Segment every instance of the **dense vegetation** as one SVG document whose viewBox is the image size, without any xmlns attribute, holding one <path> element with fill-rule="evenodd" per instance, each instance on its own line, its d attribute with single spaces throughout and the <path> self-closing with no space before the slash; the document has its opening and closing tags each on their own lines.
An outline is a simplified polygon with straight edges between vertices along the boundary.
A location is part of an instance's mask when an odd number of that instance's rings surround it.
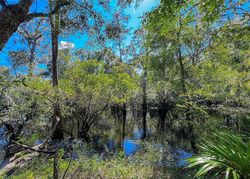
<svg viewBox="0 0 250 179">
<path fill-rule="evenodd" d="M 30 12 L 31 6 L 38 2 L 30 0 L 21 0 L 15 4 L 11 4 L 4 0 L 0 0 L 0 50 L 4 50 L 9 39 L 13 45 L 8 51 L 9 67 L 0 66 L 0 150 L 1 178 L 181 178 L 250 178 L 250 20 L 250 1 L 242 0 L 161 0 L 151 11 L 144 14 L 139 29 L 131 31 L 128 26 L 129 19 L 124 10 L 129 6 L 139 7 L 143 1 L 115 1 L 111 2 L 104 0 L 89 1 L 73 0 L 52 0 L 44 1 L 44 12 Z M 86 36 L 88 42 L 83 49 L 69 42 L 60 41 L 61 37 L 72 38 L 72 36 Z"/>
</svg>

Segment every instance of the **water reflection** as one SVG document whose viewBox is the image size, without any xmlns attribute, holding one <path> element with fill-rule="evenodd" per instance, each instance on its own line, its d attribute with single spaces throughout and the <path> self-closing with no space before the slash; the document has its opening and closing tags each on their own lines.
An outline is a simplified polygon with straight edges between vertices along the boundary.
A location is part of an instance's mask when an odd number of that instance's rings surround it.
<svg viewBox="0 0 250 179">
<path fill-rule="evenodd" d="M 6 126 L 3 124 L 1 124 L 0 127 L 0 168 L 3 163 L 4 162 L 7 151 L 7 148 L 10 142 L 10 136 L 8 135 L 8 131 Z"/>
<path fill-rule="evenodd" d="M 129 139 L 125 139 L 123 143 L 123 149 L 125 156 L 130 156 L 134 154 L 139 150 L 141 146 L 133 141 L 134 140 Z"/>
<path fill-rule="evenodd" d="M 105 151 L 111 153 L 123 151 L 126 157 L 131 156 L 144 147 L 139 143 L 142 139 L 143 135 L 143 130 L 140 124 L 141 120 L 130 119 L 126 120 L 126 127 L 124 132 L 122 120 L 117 119 L 112 127 L 110 128 L 111 130 L 103 132 L 100 136 L 100 130 L 99 133 L 99 137 L 95 137 L 96 141 L 95 139 L 95 146 L 98 146 L 101 152 Z M 169 147 L 168 152 L 174 156 L 174 165 L 178 167 L 183 167 L 187 165 L 185 159 L 186 159 L 192 156 L 192 152 L 187 152 L 193 150 L 190 144 L 190 140 L 184 136 L 179 135 L 172 130 L 159 131 L 157 127 L 157 120 L 156 122 L 151 124 L 149 123 L 147 131 L 147 138 L 152 141 L 159 145 L 156 146 L 162 146 L 161 144 L 168 142 Z M 163 162 L 169 165 L 169 161 L 161 161 Z M 150 121 L 154 121 L 154 120 L 150 119 Z"/>
<path fill-rule="evenodd" d="M 181 149 L 177 149 L 176 151 L 177 163 L 177 167 L 183 167 L 187 166 L 187 164 L 186 159 L 192 157 L 192 153 L 186 151 Z"/>
<path fill-rule="evenodd" d="M 143 132 L 142 128 L 141 130 L 139 129 L 137 130 L 135 130 L 134 133 L 133 137 L 135 140 L 139 140 L 142 139 Z"/>
</svg>

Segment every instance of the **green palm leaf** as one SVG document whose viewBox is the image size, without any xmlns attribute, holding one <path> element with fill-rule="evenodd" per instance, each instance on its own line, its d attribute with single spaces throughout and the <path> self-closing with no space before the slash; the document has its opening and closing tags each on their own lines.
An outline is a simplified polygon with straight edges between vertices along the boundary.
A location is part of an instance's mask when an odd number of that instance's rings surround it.
<svg viewBox="0 0 250 179">
<path fill-rule="evenodd" d="M 241 137 L 235 135 L 223 133 L 214 133 L 215 140 L 206 140 L 202 142 L 200 146 L 201 152 L 200 156 L 195 156 L 188 159 L 189 164 L 188 168 L 193 167 L 200 165 L 203 165 L 196 174 L 195 177 L 206 175 L 208 171 L 210 171 L 216 168 L 224 170 L 223 174 L 225 174 L 225 178 L 233 177 L 234 179 L 245 178 L 250 178 L 250 141 L 247 143 L 244 142 Z"/>
</svg>

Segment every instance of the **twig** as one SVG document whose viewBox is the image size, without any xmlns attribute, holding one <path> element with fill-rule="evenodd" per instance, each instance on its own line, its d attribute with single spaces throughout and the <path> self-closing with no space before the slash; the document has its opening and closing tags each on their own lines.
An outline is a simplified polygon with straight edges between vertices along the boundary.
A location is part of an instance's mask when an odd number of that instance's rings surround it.
<svg viewBox="0 0 250 179">
<path fill-rule="evenodd" d="M 68 165 L 66 169 L 62 178 L 63 179 L 64 179 L 67 173 L 69 168 L 72 161 L 72 159 L 70 159 L 70 162 L 69 160 Z"/>
<path fill-rule="evenodd" d="M 58 150 L 56 150 L 56 152 L 54 154 L 54 160 L 53 169 L 54 167 L 53 175 L 53 179 L 58 179 L 59 177 L 59 173 L 58 158 Z"/>
<path fill-rule="evenodd" d="M 40 149 L 36 147 L 30 147 L 26 145 L 18 143 L 19 142 L 13 141 L 12 142 L 17 145 L 26 150 L 29 150 L 35 152 L 49 154 L 54 154 L 56 150 L 51 151 L 43 150 Z"/>
</svg>

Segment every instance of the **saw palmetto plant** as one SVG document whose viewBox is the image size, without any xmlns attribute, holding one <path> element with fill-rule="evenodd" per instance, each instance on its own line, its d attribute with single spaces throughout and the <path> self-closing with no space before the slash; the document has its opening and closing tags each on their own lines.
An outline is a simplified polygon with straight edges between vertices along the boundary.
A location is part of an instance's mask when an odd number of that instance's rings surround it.
<svg viewBox="0 0 250 179">
<path fill-rule="evenodd" d="M 220 175 L 224 175 L 226 179 L 227 178 L 239 179 L 241 178 L 246 179 L 250 179 L 250 141 L 246 142 L 240 137 L 236 135 L 224 133 L 214 133 L 215 138 L 212 140 L 206 140 L 202 142 L 200 146 L 201 154 L 188 159 L 186 160 L 190 163 L 188 167 L 202 166 L 201 167 L 195 176 L 197 177 L 206 175 L 208 172 L 212 171 L 220 172 Z"/>
</svg>

